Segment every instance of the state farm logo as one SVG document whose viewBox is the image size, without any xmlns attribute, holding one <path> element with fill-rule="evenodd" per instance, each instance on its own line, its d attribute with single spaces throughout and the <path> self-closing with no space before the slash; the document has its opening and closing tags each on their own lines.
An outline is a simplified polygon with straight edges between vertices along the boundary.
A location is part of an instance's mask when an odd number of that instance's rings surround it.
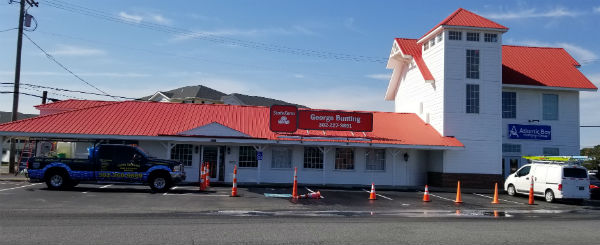
<svg viewBox="0 0 600 245">
<path fill-rule="evenodd" d="M 282 116 L 278 121 L 278 124 L 290 124 L 290 122 L 287 118 L 286 116 Z"/>
</svg>

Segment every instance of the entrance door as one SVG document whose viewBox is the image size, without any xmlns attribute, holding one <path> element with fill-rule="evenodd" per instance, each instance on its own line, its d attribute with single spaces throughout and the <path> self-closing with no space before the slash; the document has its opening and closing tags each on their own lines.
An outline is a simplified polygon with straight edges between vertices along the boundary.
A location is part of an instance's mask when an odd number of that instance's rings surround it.
<svg viewBox="0 0 600 245">
<path fill-rule="evenodd" d="M 521 165 L 520 158 L 521 160 L 521 156 L 504 156 L 502 160 L 504 178 L 513 173 L 516 172 Z"/>
<path fill-rule="evenodd" d="M 219 159 L 220 147 L 218 146 L 203 146 L 202 159 L 202 163 L 208 163 L 210 172 L 209 172 L 211 180 L 215 181 L 217 180 L 218 172 L 218 164 L 220 163 Z"/>
</svg>

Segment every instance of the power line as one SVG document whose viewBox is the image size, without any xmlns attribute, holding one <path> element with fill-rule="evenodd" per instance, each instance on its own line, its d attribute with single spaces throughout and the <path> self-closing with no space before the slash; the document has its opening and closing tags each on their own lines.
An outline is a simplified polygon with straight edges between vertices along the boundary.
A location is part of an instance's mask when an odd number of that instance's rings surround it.
<svg viewBox="0 0 600 245">
<path fill-rule="evenodd" d="M 52 87 L 28 83 L 21 83 L 21 85 L 37 88 L 48 89 L 67 92 L 84 94 L 100 96 L 107 96 L 115 98 L 119 98 L 129 100 L 136 100 L 136 98 L 125 97 L 123 96 L 109 95 L 91 92 L 85 91 L 72 90 L 68 89 Z M 3 81 L 2 85 L 9 85 L 14 83 L 4 82 Z"/>
<path fill-rule="evenodd" d="M 50 0 L 46 2 L 49 6 L 59 9 L 75 13 L 110 21 L 129 25 L 146 29 L 180 35 L 180 36 L 195 39 L 199 39 L 222 44 L 228 44 L 243 47 L 257 49 L 271 52 L 275 52 L 299 55 L 315 57 L 327 59 L 346 60 L 360 62 L 368 62 L 383 63 L 387 62 L 387 58 L 383 58 L 339 53 L 306 49 L 294 48 L 281 45 L 257 42 L 219 36 L 204 32 L 196 32 L 181 28 L 173 27 L 165 25 L 150 23 L 129 21 L 125 19 L 115 17 L 109 13 L 73 4 L 58 0 Z"/>
<path fill-rule="evenodd" d="M 5 32 L 13 30 L 17 30 L 19 28 L 9 28 L 11 29 L 0 30 L 0 32 Z"/>
<path fill-rule="evenodd" d="M 45 54 L 47 58 L 59 65 L 62 68 L 74 76 L 81 81 L 93 88 L 110 97 L 111 97 L 116 100 L 120 100 L 102 90 L 90 83 L 85 80 L 73 72 L 61 63 L 54 58 L 53 56 L 48 53 L 35 42 L 26 34 L 22 34 L 40 50 Z"/>
<path fill-rule="evenodd" d="M 19 93 L 19 94 L 24 95 L 40 98 L 43 98 L 43 96 L 27 93 L 21 92 L 19 92 Z M 13 94 L 16 92 L 10 91 L 0 91 L 0 94 Z M 53 101 L 60 101 L 59 99 L 51 98 L 46 98 Z"/>
</svg>

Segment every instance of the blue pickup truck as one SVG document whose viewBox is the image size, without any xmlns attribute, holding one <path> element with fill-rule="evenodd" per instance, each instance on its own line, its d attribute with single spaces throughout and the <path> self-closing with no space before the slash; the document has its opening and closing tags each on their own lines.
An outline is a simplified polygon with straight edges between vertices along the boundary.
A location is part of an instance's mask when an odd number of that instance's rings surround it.
<svg viewBox="0 0 600 245">
<path fill-rule="evenodd" d="M 50 157 L 32 157 L 27 160 L 27 173 L 31 182 L 46 182 L 49 189 L 62 189 L 76 186 L 80 182 L 122 182 L 131 183 L 148 184 L 153 191 L 160 192 L 164 192 L 179 182 L 185 180 L 185 173 L 183 165 L 178 161 L 159 159 L 151 157 L 140 148 L 128 145 L 101 144 L 88 149 L 89 154 L 87 159 L 78 159 Z"/>
</svg>

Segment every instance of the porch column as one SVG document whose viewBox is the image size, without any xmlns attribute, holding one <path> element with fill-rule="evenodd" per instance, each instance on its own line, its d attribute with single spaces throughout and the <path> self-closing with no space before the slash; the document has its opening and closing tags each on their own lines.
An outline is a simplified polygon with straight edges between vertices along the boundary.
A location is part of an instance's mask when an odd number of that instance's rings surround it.
<svg viewBox="0 0 600 245">
<path fill-rule="evenodd" d="M 327 161 L 327 153 L 331 151 L 332 148 L 330 147 L 318 147 L 318 148 L 323 154 L 323 160 L 322 177 L 322 185 L 325 185 L 326 179 L 326 165 L 325 165 Z"/>
<path fill-rule="evenodd" d="M 261 171 L 264 155 L 264 150 L 268 147 L 266 146 L 253 146 L 257 153 L 257 155 L 259 151 L 260 152 L 263 154 L 260 160 L 257 159 L 258 164 L 257 169 L 257 184 L 260 184 L 261 180 Z"/>
</svg>

